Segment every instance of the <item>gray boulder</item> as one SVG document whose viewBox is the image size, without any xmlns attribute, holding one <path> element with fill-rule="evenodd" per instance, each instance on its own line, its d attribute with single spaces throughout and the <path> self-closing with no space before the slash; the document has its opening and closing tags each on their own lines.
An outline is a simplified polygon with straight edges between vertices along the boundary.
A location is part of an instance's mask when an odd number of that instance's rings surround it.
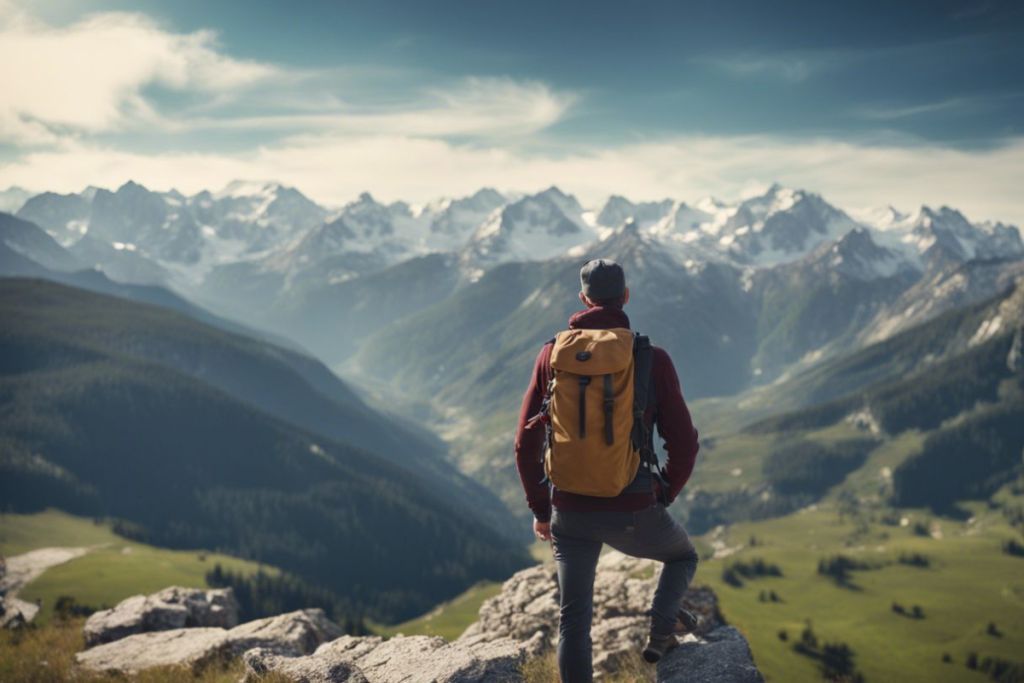
<svg viewBox="0 0 1024 683">
<path fill-rule="evenodd" d="M 260 649 L 249 650 L 243 657 L 247 668 L 246 683 L 255 683 L 271 672 L 297 683 L 413 683 L 473 683 L 481 681 L 500 681 L 510 683 L 522 681 L 521 667 L 529 655 L 529 645 L 508 639 L 479 640 L 465 639 L 450 644 L 440 637 L 418 636 L 398 636 L 385 641 L 379 637 L 358 637 L 346 636 L 320 646 L 313 655 L 302 657 L 285 657 Z"/>
<path fill-rule="evenodd" d="M 221 657 L 237 656 L 250 649 L 257 648 L 279 655 L 297 656 L 312 653 L 319 645 L 342 635 L 341 627 L 328 620 L 321 609 L 307 609 L 245 623 L 232 629 L 197 627 L 136 633 L 86 650 L 76 655 L 78 665 L 93 671 L 132 673 L 155 666 L 172 665 L 183 665 L 196 670 Z"/>
<path fill-rule="evenodd" d="M 237 655 L 254 648 L 260 648 L 284 656 L 298 656 L 313 652 L 322 644 L 336 639 L 344 635 L 344 631 L 327 617 L 321 608 L 301 610 L 245 623 L 228 631 L 226 636 L 233 650 Z"/>
<path fill-rule="evenodd" d="M 730 626 L 721 626 L 702 637 L 684 643 L 666 655 L 657 668 L 657 683 L 763 683 L 764 679 L 754 663 L 748 643 L 739 631 Z"/>
<path fill-rule="evenodd" d="M 81 652 L 76 655 L 76 664 L 90 671 L 124 674 L 133 674 L 156 666 L 180 665 L 191 669 L 194 673 L 214 662 L 229 657 L 231 653 L 225 629 L 197 627 L 135 634 Z"/>
<path fill-rule="evenodd" d="M 230 628 L 238 624 L 238 605 L 230 588 L 206 590 L 173 586 L 147 596 L 141 595 L 132 596 L 122 601 L 114 608 L 96 612 L 87 620 L 83 630 L 87 647 L 111 642 L 133 634 L 193 627 L 209 627 Z"/>
<path fill-rule="evenodd" d="M 37 604 L 8 596 L 0 596 L 0 628 L 16 629 L 26 625 L 33 621 L 39 610 L 39 606 Z"/>
<path fill-rule="evenodd" d="M 595 669 L 613 672 L 622 656 L 637 652 L 649 633 L 649 611 L 661 565 L 653 561 L 630 557 L 612 550 L 604 554 L 599 561 L 594 590 L 593 654 Z M 529 641 L 535 643 L 538 650 L 553 649 L 557 644 L 558 614 L 558 591 L 554 565 L 540 565 L 519 572 L 505 582 L 500 593 L 482 604 L 477 622 L 469 627 L 459 640 L 510 638 L 519 642 Z M 713 592 L 706 588 L 691 588 L 684 597 L 683 605 L 700 618 L 695 636 L 707 634 L 724 623 Z"/>
<path fill-rule="evenodd" d="M 370 683 L 357 666 L 349 661 L 314 656 L 293 658 L 281 656 L 258 647 L 245 653 L 244 658 L 247 670 L 243 683 L 262 681 L 267 674 L 274 672 L 280 677 L 300 683 Z"/>
</svg>

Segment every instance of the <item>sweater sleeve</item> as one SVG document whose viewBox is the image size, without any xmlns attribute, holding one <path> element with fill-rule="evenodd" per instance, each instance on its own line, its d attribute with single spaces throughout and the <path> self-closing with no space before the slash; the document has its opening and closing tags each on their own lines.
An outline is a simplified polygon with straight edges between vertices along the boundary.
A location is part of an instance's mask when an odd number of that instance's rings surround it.
<svg viewBox="0 0 1024 683">
<path fill-rule="evenodd" d="M 547 483 L 542 483 L 545 477 L 544 466 L 542 458 L 545 445 L 545 426 L 539 422 L 528 428 L 526 423 L 540 411 L 550 372 L 550 356 L 552 347 L 550 343 L 544 345 L 537 357 L 529 385 L 523 398 L 519 416 L 514 445 L 517 469 L 525 494 L 528 505 L 537 521 L 548 522 L 551 516 L 550 490 Z"/>
<path fill-rule="evenodd" d="M 683 397 L 678 377 L 671 358 L 662 348 L 654 347 L 653 376 L 657 404 L 656 421 L 658 432 L 663 440 L 667 458 L 665 472 L 670 488 L 668 498 L 670 502 L 676 498 L 691 476 L 699 448 L 698 433 L 693 424 L 691 416 Z"/>
</svg>

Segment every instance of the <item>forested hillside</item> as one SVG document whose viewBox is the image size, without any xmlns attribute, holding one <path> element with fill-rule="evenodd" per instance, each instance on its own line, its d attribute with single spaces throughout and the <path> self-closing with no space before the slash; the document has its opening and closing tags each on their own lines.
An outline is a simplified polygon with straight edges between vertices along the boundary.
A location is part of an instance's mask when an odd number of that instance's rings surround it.
<svg viewBox="0 0 1024 683">
<path fill-rule="evenodd" d="M 259 364 L 242 341 L 162 309 L 93 294 L 42 281 L 0 280 L 0 435 L 0 500 L 5 508 L 26 512 L 56 505 L 76 514 L 114 517 L 128 522 L 122 527 L 139 538 L 167 547 L 216 549 L 282 567 L 361 603 L 380 619 L 410 616 L 482 578 L 502 578 L 526 561 L 524 555 L 474 516 L 464 514 L 446 491 L 429 483 L 430 470 L 411 466 L 421 453 L 391 452 L 393 461 L 410 460 L 407 468 L 346 441 L 342 429 L 328 435 L 269 412 L 278 405 L 256 395 L 261 381 L 284 402 L 315 396 L 341 416 L 347 407 L 340 386 L 330 398 L 306 385 L 283 350 Z M 395 449 L 398 429 L 378 441 Z M 224 373 L 237 372 L 239 385 L 231 386 Z M 221 346 L 204 345 L 204 335 L 221 340 Z"/>
</svg>

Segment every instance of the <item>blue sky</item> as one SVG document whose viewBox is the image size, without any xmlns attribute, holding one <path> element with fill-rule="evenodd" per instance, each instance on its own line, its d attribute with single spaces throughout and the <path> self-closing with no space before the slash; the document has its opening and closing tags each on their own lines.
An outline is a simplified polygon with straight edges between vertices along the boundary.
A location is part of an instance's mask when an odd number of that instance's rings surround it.
<svg viewBox="0 0 1024 683">
<path fill-rule="evenodd" d="M 775 180 L 810 188 L 844 205 L 946 203 L 961 206 L 980 218 L 1024 220 L 1016 189 L 1024 172 L 1024 4 L 1017 2 L 384 2 L 242 2 L 66 0 L 0 1 L 0 84 L 11 96 L 0 107 L 0 183 L 70 190 L 92 183 L 113 185 L 131 177 L 160 189 L 216 187 L 235 177 L 277 177 L 327 202 L 340 202 L 366 189 L 387 198 L 421 199 L 470 192 L 481 184 L 526 191 L 555 183 L 591 202 L 613 191 L 641 198 L 741 195 Z"/>
</svg>

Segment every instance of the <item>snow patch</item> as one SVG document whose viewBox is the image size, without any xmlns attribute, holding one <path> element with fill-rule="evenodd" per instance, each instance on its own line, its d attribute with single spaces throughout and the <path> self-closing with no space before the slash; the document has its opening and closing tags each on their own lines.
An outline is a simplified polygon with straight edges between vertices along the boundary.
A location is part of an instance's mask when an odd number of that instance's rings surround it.
<svg viewBox="0 0 1024 683">
<path fill-rule="evenodd" d="M 983 321 L 975 333 L 968 342 L 968 347 L 974 347 L 979 345 L 990 339 L 1000 331 L 1003 323 L 1001 315 L 997 315 L 990 319 Z"/>
</svg>

